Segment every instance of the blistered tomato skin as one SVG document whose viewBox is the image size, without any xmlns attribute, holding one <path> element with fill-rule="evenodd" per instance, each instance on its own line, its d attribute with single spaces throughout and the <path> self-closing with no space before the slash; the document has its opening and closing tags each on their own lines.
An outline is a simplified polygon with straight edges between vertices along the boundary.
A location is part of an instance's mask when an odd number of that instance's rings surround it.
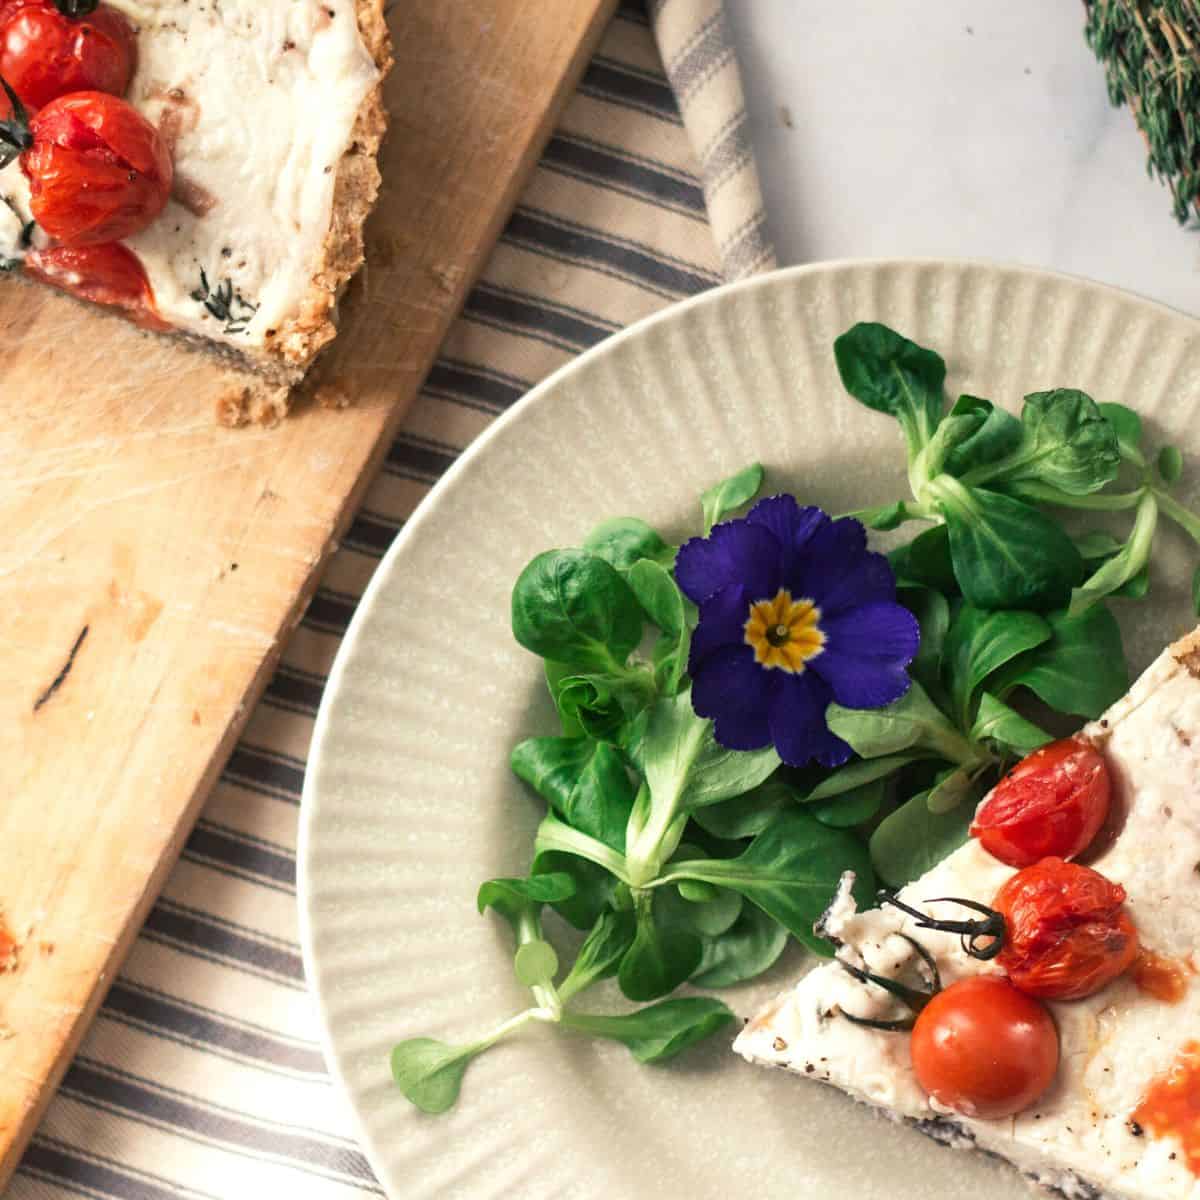
<svg viewBox="0 0 1200 1200">
<path fill-rule="evenodd" d="M 939 1104 L 965 1116 L 982 1119 L 1003 1119 L 1032 1106 L 1052 1083 L 1059 1063 L 1059 1038 L 1052 1018 L 1045 1006 L 998 976 L 977 976 L 954 983 L 935 996 L 918 1016 L 912 1035 L 911 1052 L 914 1071 L 921 1086 Z"/>
<path fill-rule="evenodd" d="M 49 236 L 68 245 L 90 245 L 118 241 L 144 230 L 161 212 L 170 196 L 173 174 L 170 152 L 160 132 L 123 100 L 101 92 L 82 92 L 63 97 L 42 108 L 29 123 L 34 145 L 19 156 L 22 170 L 30 183 L 32 216 Z"/>
<path fill-rule="evenodd" d="M 1003 778 L 980 804 L 970 831 L 988 852 L 1009 866 L 1026 867 L 1048 857 L 1075 858 L 1091 844 L 1107 818 L 1111 799 L 1111 781 L 1104 758 L 1093 746 L 1077 738 L 1059 740 L 1032 753 Z"/>
<path fill-rule="evenodd" d="M 152 289 L 141 262 L 131 250 L 118 244 L 79 247 L 59 246 L 29 252 L 23 263 L 25 274 L 89 302 L 122 309 L 130 320 L 144 328 L 157 331 L 167 331 L 170 327 L 158 314 Z"/>
<path fill-rule="evenodd" d="M 126 92 L 136 66 L 136 36 L 125 16 L 102 5 L 86 17 L 73 19 L 62 14 L 50 0 L 12 0 L 0 6 L 0 72 L 28 108 L 35 110 L 68 93 L 95 90 L 122 97 Z"/>
<path fill-rule="evenodd" d="M 1082 999 L 1100 990 L 1130 968 L 1139 950 L 1135 926 L 1124 909 L 1125 889 L 1092 869 L 1050 857 L 1015 874 L 998 892 L 992 904 L 1006 919 L 1004 946 L 996 960 L 1016 987 L 1032 996 L 1056 1000 Z"/>
</svg>

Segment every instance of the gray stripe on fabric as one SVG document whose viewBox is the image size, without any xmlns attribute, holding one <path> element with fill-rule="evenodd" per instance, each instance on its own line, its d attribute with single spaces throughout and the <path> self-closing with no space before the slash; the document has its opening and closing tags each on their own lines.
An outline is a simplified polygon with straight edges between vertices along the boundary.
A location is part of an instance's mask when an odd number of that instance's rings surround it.
<svg viewBox="0 0 1200 1200">
<path fill-rule="evenodd" d="M 667 64 L 667 73 L 678 101 L 685 108 L 690 96 L 733 59 L 734 52 L 725 19 L 723 7 L 698 30 L 671 63 Z"/>
<path fill-rule="evenodd" d="M 273 882 L 251 874 L 219 861 L 194 854 L 185 850 L 181 855 L 181 860 L 215 873 L 226 878 L 269 890 L 288 897 L 296 897 L 296 887 Z"/>
<path fill-rule="evenodd" d="M 255 1158 L 284 1158 L 293 1166 L 329 1177 L 371 1184 L 373 1191 L 380 1191 L 365 1157 L 349 1143 L 302 1127 L 265 1122 L 144 1079 L 130 1073 L 80 1056 L 69 1068 L 61 1086 L 62 1093 L 110 1112 L 140 1118 L 150 1125 L 175 1131 L 194 1140 L 220 1144 L 233 1152 Z"/>
<path fill-rule="evenodd" d="M 719 18 L 719 12 L 714 14 L 696 26 L 683 43 L 677 46 L 669 60 L 663 55 L 664 68 L 668 78 L 672 78 L 674 72 L 680 63 L 686 60 L 697 46 L 703 44 L 709 37 Z M 655 14 L 656 19 L 662 16 L 663 6 L 660 5 Z"/>
<path fill-rule="evenodd" d="M 27 1148 L 18 1172 L 89 1197 L 113 1197 L 119 1200 L 221 1200 L 215 1194 L 181 1186 L 161 1176 L 132 1169 L 92 1150 L 82 1152 L 59 1139 L 39 1133 Z"/>
<path fill-rule="evenodd" d="M 705 187 L 711 195 L 724 181 L 753 160 L 753 152 L 748 115 L 743 111 L 735 115 L 717 134 L 703 158 L 703 172 Z"/>
<path fill-rule="evenodd" d="M 208 822 L 200 821 L 194 828 L 185 845 L 184 856 L 195 862 L 226 867 L 241 876 L 263 885 L 276 887 L 294 894 L 296 885 L 296 865 L 295 856 L 279 848 L 268 848 L 239 837 L 235 831 L 218 827 Z"/>
<path fill-rule="evenodd" d="M 418 438 L 410 434 L 404 434 L 397 438 L 389 448 L 385 462 L 386 469 L 401 477 L 413 479 L 420 482 L 433 483 L 452 466 L 459 453 L 456 447 L 432 439 Z"/>
<path fill-rule="evenodd" d="M 597 55 L 591 61 L 585 70 L 579 89 L 582 94 L 635 110 L 677 126 L 683 126 L 675 96 L 666 80 L 661 77 L 638 71 L 627 64 Z"/>
<path fill-rule="evenodd" d="M 344 636 L 357 605 L 358 597 L 336 592 L 329 588 L 319 588 L 311 600 L 301 623 L 306 627 L 322 633 L 327 633 Z M 279 799 L 298 804 L 302 785 L 302 773 L 300 784 L 288 791 L 271 791 L 269 784 L 258 784 L 253 780 L 236 780 L 249 783 L 254 790 L 265 791 Z"/>
<path fill-rule="evenodd" d="M 260 1027 L 234 1021 L 213 1011 L 150 988 L 119 979 L 110 990 L 101 1011 L 103 1017 L 119 1021 L 153 1035 L 186 1045 L 196 1047 L 234 1061 L 248 1061 L 294 1076 L 298 1075 L 316 1079 L 326 1079 L 325 1065 L 320 1050 L 314 1045 L 296 1044 Z"/>
<path fill-rule="evenodd" d="M 558 348 L 570 351 L 579 351 L 597 343 L 613 333 L 618 326 L 598 318 L 589 318 L 578 310 L 562 306 L 552 306 L 534 297 L 496 286 L 481 285 L 473 289 L 466 302 L 465 312 L 469 319 L 487 323 L 510 332 L 539 337 Z"/>
<path fill-rule="evenodd" d="M 559 260 L 590 267 L 668 298 L 675 298 L 696 294 L 719 282 L 715 276 L 700 272 L 683 260 L 653 251 L 643 244 L 603 232 L 539 210 L 518 207 L 506 228 L 502 239 Z"/>
<path fill-rule="evenodd" d="M 251 787 L 257 791 L 291 803 L 297 802 L 303 786 L 305 763 L 288 755 L 246 742 L 241 742 L 235 747 L 221 777 L 232 783 Z"/>
<path fill-rule="evenodd" d="M 773 256 L 773 251 L 766 233 L 765 216 L 759 213 L 733 235 L 729 242 L 719 248 L 727 278 L 736 279 L 750 273 Z"/>
<path fill-rule="evenodd" d="M 540 165 L 600 187 L 652 203 L 659 207 L 705 216 L 703 192 L 694 179 L 667 170 L 652 160 L 641 159 L 578 136 L 556 136 L 547 144 Z"/>
<path fill-rule="evenodd" d="M 273 707 L 306 716 L 315 716 L 326 681 L 325 676 L 308 673 L 287 664 L 280 664 L 270 680 L 264 693 L 264 700 Z M 380 558 L 387 547 L 381 549 L 371 548 L 371 557 Z M 368 553 L 366 549 L 360 549 L 359 553 Z"/>
<path fill-rule="evenodd" d="M 480 403 L 488 411 L 498 415 L 513 405 L 532 386 L 532 382 L 481 364 L 443 357 L 437 360 L 426 379 L 423 389 L 440 398 L 471 399 Z"/>
<path fill-rule="evenodd" d="M 166 944 L 188 948 L 200 957 L 228 965 L 236 965 L 289 987 L 304 989 L 303 965 L 298 950 L 279 945 L 267 934 L 225 921 L 210 914 L 165 900 L 159 900 L 147 917 L 142 935 Z"/>
</svg>

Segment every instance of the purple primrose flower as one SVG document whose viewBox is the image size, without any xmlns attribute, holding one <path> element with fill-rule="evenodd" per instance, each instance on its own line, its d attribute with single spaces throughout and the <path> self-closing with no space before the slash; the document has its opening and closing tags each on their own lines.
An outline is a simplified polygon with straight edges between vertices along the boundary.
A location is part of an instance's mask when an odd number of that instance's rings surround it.
<svg viewBox="0 0 1200 1200">
<path fill-rule="evenodd" d="M 784 763 L 800 767 L 813 759 L 830 768 L 849 759 L 852 749 L 828 729 L 824 713 L 831 700 L 852 708 L 880 708 L 900 698 L 911 686 L 907 669 L 919 646 L 919 625 L 910 612 L 895 601 L 895 578 L 885 556 L 866 550 L 866 529 L 852 517 L 833 520 L 817 507 L 801 507 L 791 495 L 779 495 L 759 501 L 746 517 L 716 525 L 708 537 L 691 539 L 680 548 L 674 569 L 680 589 L 699 606 L 699 623 L 692 640 L 689 663 L 694 711 L 714 720 L 716 740 L 730 749 L 757 749 L 773 743 Z"/>
</svg>

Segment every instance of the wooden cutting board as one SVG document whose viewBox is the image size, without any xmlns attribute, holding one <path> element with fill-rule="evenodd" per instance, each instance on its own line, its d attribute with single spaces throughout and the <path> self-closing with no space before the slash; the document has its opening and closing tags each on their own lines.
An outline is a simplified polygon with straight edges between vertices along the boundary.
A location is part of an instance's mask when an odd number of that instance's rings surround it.
<svg viewBox="0 0 1200 1200">
<path fill-rule="evenodd" d="M 325 373 L 355 396 L 344 412 L 309 406 L 275 429 L 218 428 L 212 411 L 230 379 L 199 354 L 139 334 L 117 320 L 17 282 L 0 283 L 0 905 L 11 928 L 28 937 L 17 968 L 0 978 L 0 1189 L 7 1178 L 170 867 L 350 515 L 437 351 L 616 0 L 471 0 L 467 3 L 395 4 L 390 17 L 397 61 L 386 89 L 392 129 L 383 154 L 383 195 L 368 229 L 367 268 L 344 303 L 343 329 Z"/>
</svg>

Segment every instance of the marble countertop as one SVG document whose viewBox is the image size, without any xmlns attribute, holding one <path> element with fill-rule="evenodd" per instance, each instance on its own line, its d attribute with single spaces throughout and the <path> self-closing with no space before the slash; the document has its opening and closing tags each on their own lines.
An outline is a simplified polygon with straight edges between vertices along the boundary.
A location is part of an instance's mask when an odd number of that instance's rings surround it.
<svg viewBox="0 0 1200 1200">
<path fill-rule="evenodd" d="M 727 7 L 741 59 L 752 126 L 772 228 L 782 264 L 841 258 L 910 255 L 996 259 L 1056 269 L 1110 283 L 1200 316 L 1200 233 L 1175 223 L 1168 190 L 1145 173 L 1145 147 L 1128 110 L 1109 106 L 1102 69 L 1083 40 L 1081 4 L 1048 0 L 925 0 L 921 4 L 884 0 L 728 0 Z"/>
</svg>

